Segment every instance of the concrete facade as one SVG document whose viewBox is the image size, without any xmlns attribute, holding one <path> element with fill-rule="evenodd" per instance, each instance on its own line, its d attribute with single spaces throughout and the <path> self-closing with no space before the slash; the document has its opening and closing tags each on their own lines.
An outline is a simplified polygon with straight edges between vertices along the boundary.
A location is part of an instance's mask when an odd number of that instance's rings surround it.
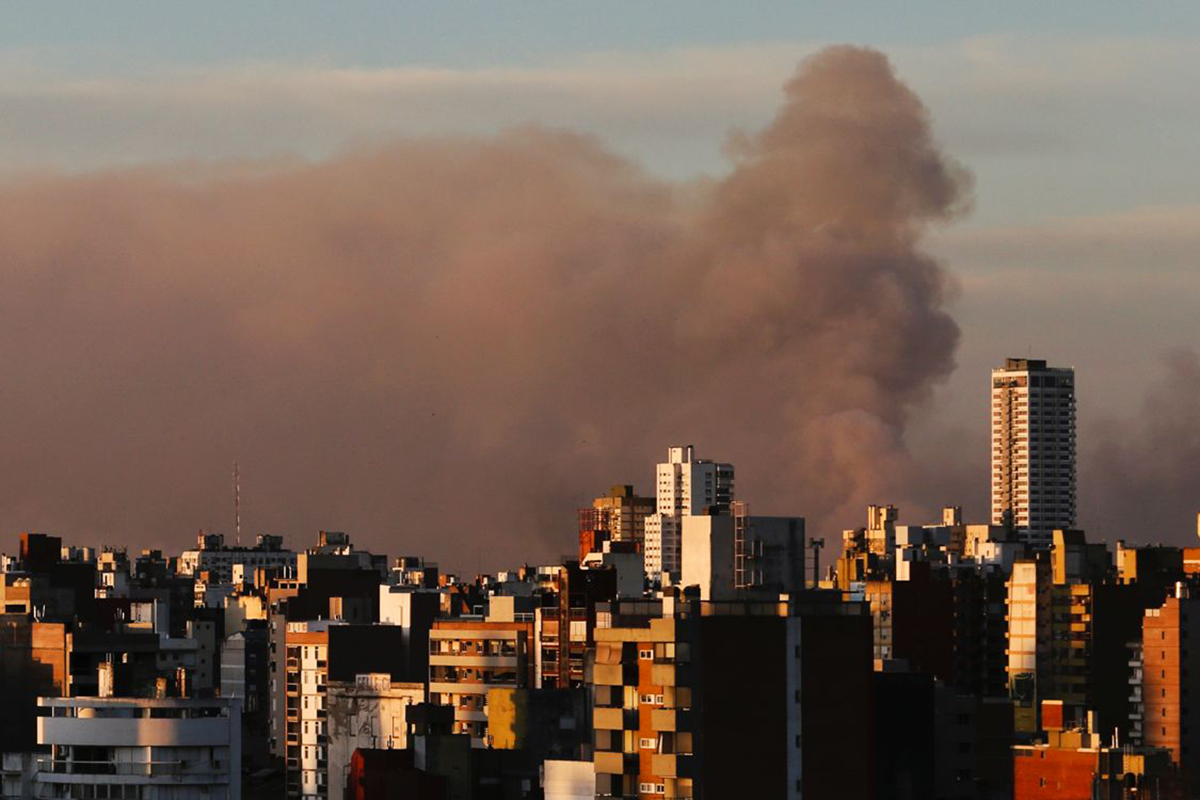
<svg viewBox="0 0 1200 800">
<path fill-rule="evenodd" d="M 423 683 L 395 683 L 388 674 L 357 675 L 354 683 L 335 681 L 328 684 L 327 699 L 328 797 L 342 798 L 350 770 L 355 749 L 406 749 L 409 745 L 407 734 L 408 709 L 425 701 L 425 687 Z"/>
<path fill-rule="evenodd" d="M 1047 367 L 1045 360 L 1007 359 L 1004 367 L 992 371 L 991 507 L 993 524 L 1011 524 L 1022 539 L 1037 548 L 1049 548 L 1053 530 L 1074 528 L 1076 518 L 1076 419 L 1073 369 Z"/>
<path fill-rule="evenodd" d="M 34 797 L 95 797 L 146 798 L 152 800 L 241 800 L 241 736 L 240 703 L 236 700 L 78 698 L 39 698 L 39 705 L 45 715 L 38 718 L 38 744 L 50 752 L 37 758 L 33 779 Z"/>
</svg>

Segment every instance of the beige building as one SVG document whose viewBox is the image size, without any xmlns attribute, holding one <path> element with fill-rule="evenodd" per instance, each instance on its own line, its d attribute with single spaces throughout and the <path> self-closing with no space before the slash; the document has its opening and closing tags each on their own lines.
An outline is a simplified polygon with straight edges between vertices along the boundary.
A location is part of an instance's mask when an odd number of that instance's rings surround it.
<svg viewBox="0 0 1200 800">
<path fill-rule="evenodd" d="M 510 620 L 486 619 L 437 619 L 429 635 L 429 702 L 454 707 L 454 733 L 471 734 L 473 746 L 482 747 L 487 744 L 487 697 L 490 689 L 531 687 L 534 682 L 534 657 L 530 651 L 533 634 L 532 614 L 518 620 L 509 615 Z"/>
</svg>

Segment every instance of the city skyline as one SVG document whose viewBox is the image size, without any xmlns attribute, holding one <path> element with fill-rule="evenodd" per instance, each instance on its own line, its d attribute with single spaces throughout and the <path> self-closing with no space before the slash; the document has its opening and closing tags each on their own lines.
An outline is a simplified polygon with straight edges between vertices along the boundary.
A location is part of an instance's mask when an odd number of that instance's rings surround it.
<svg viewBox="0 0 1200 800">
<path fill-rule="evenodd" d="M 0 10 L 0 800 L 1039 800 L 1198 800 L 1200 789 L 1200 171 L 1195 132 L 1200 124 L 1200 3 L 1021 0 L 981 7 L 922 0 L 891 8 L 856 0 L 613 0 L 607 3 L 264 0 L 250 5 L 69 1 Z"/>
<path fill-rule="evenodd" d="M 1142 15 L 1114 5 L 926 13 L 928 26 L 842 4 L 768 7 L 753 15 L 720 3 L 570 13 L 541 6 L 531 27 L 501 6 L 448 23 L 448 9 L 379 8 L 334 18 L 312 5 L 281 17 L 267 8 L 223 16 L 169 8 L 149 15 L 121 3 L 56 19 L 14 8 L 0 36 L 0 164 L 6 306 L 0 316 L 11 385 L 0 401 L 11 465 L 0 496 L 0 525 L 167 546 L 198 528 L 226 527 L 227 465 L 237 460 L 245 470 L 245 525 L 265 532 L 347 528 L 374 542 L 434 543 L 474 561 L 482 527 L 521 519 L 487 541 L 512 557 L 531 539 L 550 557 L 558 524 L 583 495 L 636 475 L 654 441 L 692 441 L 735 461 L 767 510 L 803 506 L 826 529 L 877 499 L 934 512 L 946 501 L 985 509 L 989 463 L 978 376 L 1002 358 L 1029 353 L 1079 369 L 1078 523 L 1100 538 L 1183 542 L 1200 468 L 1200 439 L 1184 401 L 1200 387 L 1194 263 L 1195 159 L 1188 157 L 1196 110 L 1186 84 L 1198 29 L 1195 8 L 1176 3 Z M 911 113 L 954 187 L 917 186 L 915 165 L 894 161 L 898 186 L 926 193 L 915 216 L 888 222 L 913 234 L 911 249 L 872 278 L 840 274 L 810 248 L 838 215 L 836 189 L 808 180 L 801 229 L 780 218 L 763 222 L 785 238 L 798 270 L 730 256 L 744 245 L 698 212 L 736 183 L 774 191 L 751 167 L 829 133 L 803 127 L 752 153 L 795 102 L 779 89 L 840 40 L 881 52 L 917 107 L 893 107 L 899 125 Z M 890 271 L 918 300 L 902 312 L 870 284 Z M 821 335 L 844 326 L 877 343 L 843 346 L 840 367 Z M 838 287 L 817 309 L 808 305 L 825 277 Z M 528 182 L 524 205 L 501 199 L 516 180 Z M 874 144 L 895 155 L 881 123 Z"/>
</svg>

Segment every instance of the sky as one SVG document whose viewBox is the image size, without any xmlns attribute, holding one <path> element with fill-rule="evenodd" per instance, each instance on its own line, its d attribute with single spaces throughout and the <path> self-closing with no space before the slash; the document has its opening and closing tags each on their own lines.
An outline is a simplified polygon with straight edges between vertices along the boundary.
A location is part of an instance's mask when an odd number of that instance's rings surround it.
<svg viewBox="0 0 1200 800">
<path fill-rule="evenodd" d="M 934 383 L 931 396 L 911 407 L 904 434 L 917 460 L 961 459 L 978 481 L 961 490 L 969 519 L 985 516 L 987 371 L 1007 356 L 1037 356 L 1078 369 L 1082 450 L 1094 453 L 1081 476 L 1081 521 L 1105 537 L 1189 542 L 1194 523 L 1182 513 L 1191 484 L 1172 486 L 1166 512 L 1138 530 L 1137 514 L 1112 508 L 1133 478 L 1115 474 L 1111 461 L 1152 457 L 1143 444 L 1162 432 L 1144 430 L 1146 414 L 1186 384 L 1188 352 L 1200 342 L 1198 253 L 1200 242 L 1200 96 L 1193 79 L 1200 69 L 1200 7 L 1183 1 L 1142 4 L 1082 2 L 978 4 L 915 2 L 889 8 L 855 2 L 359 3 L 160 4 L 118 2 L 0 5 L 0 181 L 14 187 L 45 180 L 182 163 L 212 170 L 246 170 L 248 164 L 320 164 L 348 153 L 410 137 L 489 136 L 530 125 L 583 133 L 658 179 L 682 186 L 720 181 L 731 170 L 731 142 L 768 124 L 780 105 L 780 89 L 802 60 L 838 42 L 878 48 L 928 108 L 935 141 L 973 175 L 970 212 L 930 222 L 921 245 L 940 260 L 951 281 L 947 308 L 962 330 L 951 371 Z M 23 527 L 74 522 L 0 502 L 0 520 Z M 612 479 L 647 482 L 663 442 L 630 457 L 646 474 Z M 574 487 L 581 503 L 602 487 Z M 1167 445 L 1192 442 L 1182 434 L 1167 437 Z M 210 516 L 224 515 L 221 496 Z M 163 532 L 147 541 L 175 541 Z"/>
</svg>

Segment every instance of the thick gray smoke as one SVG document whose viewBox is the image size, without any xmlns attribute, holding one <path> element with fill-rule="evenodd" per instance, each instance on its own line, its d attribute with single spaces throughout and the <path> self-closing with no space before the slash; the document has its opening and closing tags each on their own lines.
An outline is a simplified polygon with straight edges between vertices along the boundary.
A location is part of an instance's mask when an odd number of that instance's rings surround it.
<svg viewBox="0 0 1200 800">
<path fill-rule="evenodd" d="M 1200 427 L 1196 420 L 1197 399 L 1200 395 L 1200 358 L 1194 350 L 1180 350 L 1164 355 L 1162 377 L 1148 391 L 1139 413 L 1128 419 L 1104 419 L 1087 431 L 1096 444 L 1087 449 L 1081 477 L 1084 521 L 1110 542 L 1122 537 L 1131 543 L 1158 542 L 1180 546 L 1196 546 L 1196 515 L 1200 508 Z"/>
<path fill-rule="evenodd" d="M 954 217 L 964 202 L 967 178 L 932 142 L 927 111 L 878 52 L 838 46 L 801 64 L 773 123 L 731 144 L 731 173 L 704 186 L 664 184 L 584 136 L 529 128 L 491 139 L 418 140 L 322 162 L 137 169 L 81 177 L 35 178 L 0 190 L 0 415 L 5 466 L 0 491 L 0 528 L 56 530 L 74 542 L 120 541 L 178 549 L 200 528 L 231 529 L 230 463 L 241 462 L 246 528 L 287 533 L 300 546 L 319 528 L 348 530 L 359 544 L 391 553 L 418 552 L 466 569 L 573 550 L 573 508 L 620 481 L 649 492 L 653 465 L 672 443 L 693 442 L 702 455 L 736 463 L 740 493 L 762 512 L 806 514 L 818 530 L 857 521 L 869 500 L 905 500 L 912 466 L 904 441 L 906 417 L 952 367 L 958 329 L 946 312 L 947 276 L 918 246 L 926 226 Z"/>
</svg>

